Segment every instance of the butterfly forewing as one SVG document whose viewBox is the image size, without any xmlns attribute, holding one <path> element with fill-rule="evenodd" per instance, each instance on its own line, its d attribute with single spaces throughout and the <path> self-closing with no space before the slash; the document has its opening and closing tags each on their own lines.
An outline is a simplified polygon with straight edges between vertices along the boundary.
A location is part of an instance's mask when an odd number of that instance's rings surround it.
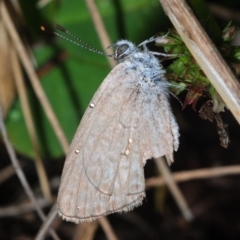
<svg viewBox="0 0 240 240">
<path fill-rule="evenodd" d="M 67 157 L 62 175 L 58 198 L 58 207 L 61 215 L 70 220 L 73 218 L 78 218 L 83 220 L 87 218 L 91 219 L 111 212 L 128 210 L 141 203 L 144 194 L 144 184 L 143 163 L 139 144 L 136 140 L 138 136 L 134 136 L 137 132 L 138 125 L 140 116 L 132 111 L 138 108 L 137 101 L 137 90 L 131 79 L 122 78 L 121 74 L 114 73 L 114 71 L 121 72 L 118 68 L 122 67 L 124 63 L 118 65 L 109 75 L 104 81 L 90 103 L 94 103 L 94 108 L 89 107 L 86 112 L 70 147 L 70 151 Z M 134 146 L 128 149 L 131 139 L 135 139 Z M 109 94 L 103 90 L 107 84 Z M 129 189 L 129 182 L 132 183 Z M 112 79 L 112 74 L 114 74 L 114 79 Z M 133 170 L 133 174 L 128 173 Z M 97 207 L 93 207 L 96 203 Z"/>
</svg>

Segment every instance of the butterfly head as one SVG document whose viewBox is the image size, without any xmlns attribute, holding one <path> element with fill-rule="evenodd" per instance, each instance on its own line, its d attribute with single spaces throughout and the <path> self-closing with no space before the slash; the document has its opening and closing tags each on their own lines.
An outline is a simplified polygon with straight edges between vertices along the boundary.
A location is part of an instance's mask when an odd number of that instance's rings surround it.
<svg viewBox="0 0 240 240">
<path fill-rule="evenodd" d="M 117 60 L 119 62 L 123 62 L 128 56 L 134 52 L 138 51 L 138 48 L 131 42 L 127 40 L 120 40 L 110 46 L 108 47 L 114 47 L 115 49 L 113 56 L 115 60 Z"/>
</svg>

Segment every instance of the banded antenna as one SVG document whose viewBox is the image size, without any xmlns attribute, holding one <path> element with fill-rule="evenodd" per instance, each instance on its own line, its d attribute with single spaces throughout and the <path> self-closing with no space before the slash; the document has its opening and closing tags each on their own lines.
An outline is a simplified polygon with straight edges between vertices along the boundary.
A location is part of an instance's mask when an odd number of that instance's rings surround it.
<svg viewBox="0 0 240 240">
<path fill-rule="evenodd" d="M 77 41 L 75 41 L 73 40 L 64 36 L 61 34 L 53 30 L 45 28 L 44 26 L 41 26 L 41 30 L 55 35 L 74 44 L 81 47 L 93 52 L 95 52 L 95 53 L 109 57 L 111 57 L 114 55 L 107 54 L 93 47 L 86 43 L 82 40 L 73 34 L 63 27 L 57 24 L 55 24 L 54 27 L 58 30 L 65 33 L 71 37 Z"/>
</svg>

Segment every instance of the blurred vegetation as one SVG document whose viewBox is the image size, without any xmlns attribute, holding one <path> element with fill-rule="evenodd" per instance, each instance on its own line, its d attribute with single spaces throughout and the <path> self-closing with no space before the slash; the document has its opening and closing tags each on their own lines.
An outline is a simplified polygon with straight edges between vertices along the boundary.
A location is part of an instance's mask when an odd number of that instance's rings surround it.
<svg viewBox="0 0 240 240">
<path fill-rule="evenodd" d="M 91 52 L 40 30 L 41 25 L 51 27 L 56 23 L 63 26 L 89 44 L 98 49 L 102 50 L 93 24 L 88 10 L 84 1 L 69 1 L 65 0 L 59 1 L 52 1 L 46 6 L 42 8 L 37 8 L 37 1 L 32 1 L 20 0 L 23 11 L 27 34 L 32 41 L 36 67 L 41 76 L 40 80 L 44 89 L 69 141 L 70 142 L 88 103 L 100 84 L 109 72 L 110 68 L 105 57 Z M 134 0 L 114 1 L 102 0 L 96 2 L 111 39 L 114 42 L 121 38 L 129 39 L 137 44 L 161 30 L 166 30 L 170 25 L 158 1 L 156 0 Z M 52 157 L 58 157 L 63 154 L 62 150 L 48 121 L 30 86 L 29 87 L 29 95 L 44 156 Z M 15 147 L 18 152 L 33 158 L 33 152 L 24 121 L 19 100 L 17 99 L 7 118 L 7 126 L 10 138 Z M 45 70 L 47 65 L 53 66 Z"/>
<path fill-rule="evenodd" d="M 71 43 L 41 31 L 40 26 L 52 27 L 55 23 L 60 24 L 89 44 L 98 49 L 102 50 L 91 17 L 84 1 L 79 1 L 75 0 L 71 1 L 64 0 L 60 1 L 54 0 L 44 7 L 39 8 L 36 0 L 32 1 L 20 0 L 23 13 L 23 20 L 25 23 L 25 29 L 20 29 L 30 38 L 36 63 L 36 68 L 38 71 L 42 85 L 59 120 L 69 141 L 70 142 L 88 103 L 98 87 L 110 70 L 110 68 L 105 57 L 91 52 L 81 48 Z M 166 32 L 171 26 L 171 24 L 165 15 L 158 0 L 116 0 L 112 1 L 106 0 L 96 1 L 96 2 L 111 39 L 114 42 L 121 38 L 128 39 L 137 44 L 146 39 L 160 32 Z M 43 111 L 30 86 L 29 87 L 29 95 L 40 141 L 43 155 L 55 158 L 64 155 L 58 141 Z M 25 124 L 19 100 L 17 99 L 8 115 L 7 120 L 7 126 L 10 138 L 17 151 L 30 157 L 34 156 L 32 148 Z M 209 12 L 205 3 L 201 0 L 191 0 L 189 3 L 213 40 L 217 43 L 221 41 L 222 30 L 226 26 L 226 22 L 217 22 Z M 197 84 L 197 89 L 201 88 L 202 89 L 209 85 L 204 83 L 203 88 L 201 84 Z M 194 95 L 186 104 L 194 102 Z M 176 68 L 177 61 L 172 68 Z M 234 1 L 230 3 L 234 7 Z"/>
</svg>

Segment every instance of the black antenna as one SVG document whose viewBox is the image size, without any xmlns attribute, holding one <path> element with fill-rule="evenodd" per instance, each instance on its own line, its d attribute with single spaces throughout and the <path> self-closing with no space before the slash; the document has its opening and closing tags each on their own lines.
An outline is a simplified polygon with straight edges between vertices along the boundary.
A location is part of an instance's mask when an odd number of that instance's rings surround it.
<svg viewBox="0 0 240 240">
<path fill-rule="evenodd" d="M 73 34 L 63 27 L 57 24 L 55 24 L 54 27 L 58 30 L 63 32 L 67 34 L 71 37 L 76 40 L 74 41 L 64 36 L 53 30 L 45 28 L 44 26 L 41 26 L 41 30 L 46 32 L 51 33 L 63 39 L 73 43 L 74 44 L 79 46 L 88 50 L 105 56 L 111 57 L 114 55 L 110 55 L 103 52 L 89 45 L 79 38 Z"/>
</svg>

